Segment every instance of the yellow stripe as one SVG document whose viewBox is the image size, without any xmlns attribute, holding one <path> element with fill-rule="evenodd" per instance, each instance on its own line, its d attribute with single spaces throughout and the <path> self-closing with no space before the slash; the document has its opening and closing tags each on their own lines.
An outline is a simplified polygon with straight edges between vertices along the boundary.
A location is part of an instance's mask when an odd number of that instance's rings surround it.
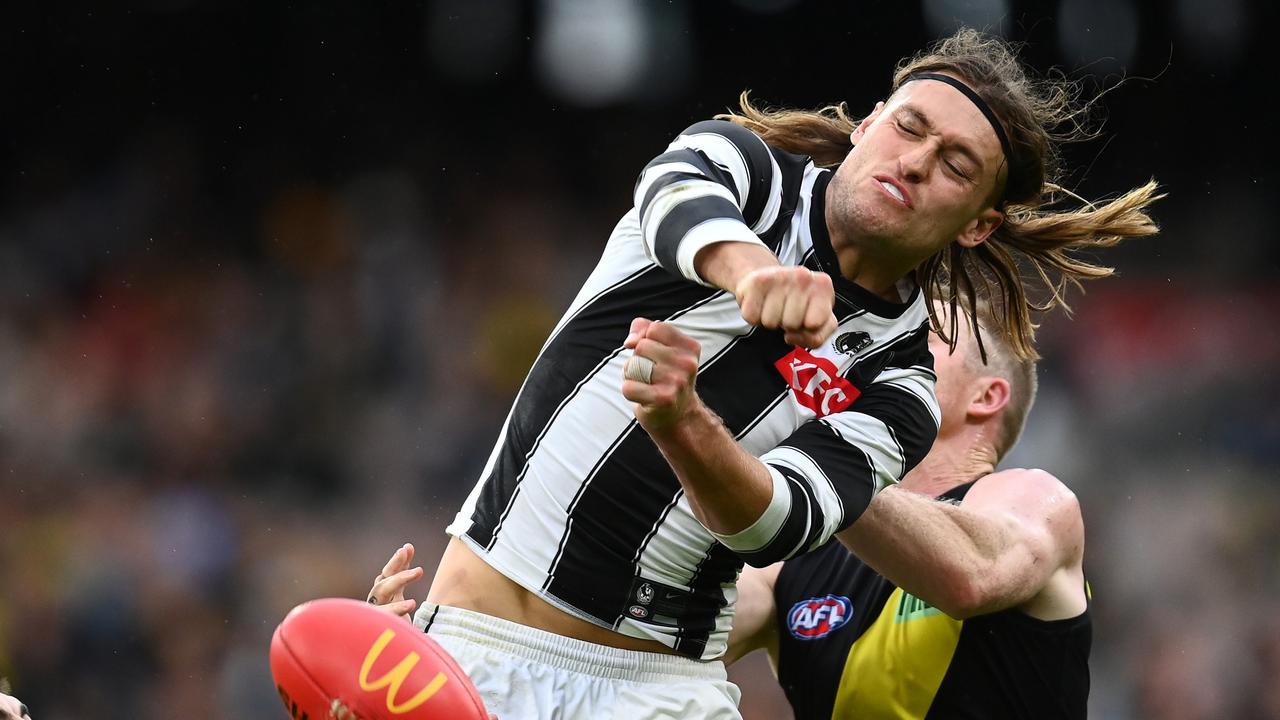
<svg viewBox="0 0 1280 720">
<path fill-rule="evenodd" d="M 833 710 L 833 718 L 862 718 L 904 720 L 924 718 L 950 664 L 959 639 L 962 622 L 949 617 L 899 589 L 895 589 L 876 620 L 851 647 L 841 678 Z"/>
</svg>

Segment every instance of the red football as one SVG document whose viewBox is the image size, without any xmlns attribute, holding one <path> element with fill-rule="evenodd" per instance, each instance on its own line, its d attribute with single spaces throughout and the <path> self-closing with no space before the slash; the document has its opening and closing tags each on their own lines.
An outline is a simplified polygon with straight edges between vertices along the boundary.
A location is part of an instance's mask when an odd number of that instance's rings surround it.
<svg viewBox="0 0 1280 720">
<path fill-rule="evenodd" d="M 277 690 L 293 720 L 323 720 L 330 717 L 336 699 L 347 709 L 347 717 L 363 720 L 488 720 L 489 716 L 473 685 L 451 656 L 432 639 L 401 618 L 395 617 L 358 600 L 330 598 L 305 603 L 292 610 L 275 630 L 270 649 L 270 663 Z"/>
</svg>

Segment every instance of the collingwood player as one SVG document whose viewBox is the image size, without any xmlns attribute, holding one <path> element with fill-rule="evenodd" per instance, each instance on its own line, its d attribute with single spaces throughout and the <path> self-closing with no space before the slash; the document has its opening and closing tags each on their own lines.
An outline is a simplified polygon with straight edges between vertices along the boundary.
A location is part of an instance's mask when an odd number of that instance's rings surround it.
<svg viewBox="0 0 1280 720">
<path fill-rule="evenodd" d="M 931 304 L 946 282 L 995 298 L 1002 331 L 1020 354 L 1030 354 L 1031 308 L 1018 264 L 1037 269 L 1055 305 L 1065 284 L 1109 273 L 1070 254 L 1156 231 L 1143 210 L 1155 193 L 1149 184 L 1105 205 L 1055 213 L 1041 206 L 1053 195 L 1055 124 L 1072 118 L 1058 86 L 1032 82 L 1003 42 L 966 30 L 898 68 L 890 97 L 857 124 L 839 107 L 819 112 L 759 111 L 743 98 L 743 114 L 692 125 L 642 170 L 634 189 L 634 207 L 617 223 L 596 269 L 553 331 L 522 386 L 481 477 L 448 531 L 452 537 L 415 621 L 458 659 L 492 710 L 505 720 L 527 717 L 737 717 L 738 690 L 727 681 L 722 664 L 744 561 L 761 567 L 815 549 L 855 521 L 878 491 L 897 482 L 925 455 L 937 432 L 939 417 L 928 337 Z M 953 314 L 948 340 L 959 338 Z"/>
<path fill-rule="evenodd" d="M 942 413 L 940 435 L 925 459 L 896 486 L 877 495 L 858 522 L 820 550 L 766 568 L 746 570 L 739 582 L 739 602 L 726 660 L 734 660 L 757 648 L 766 648 L 798 720 L 838 718 L 1023 718 L 1037 720 L 1085 718 L 1088 692 L 1091 625 L 1083 568 L 1084 528 L 1079 504 L 1069 489 L 1047 472 L 1023 469 L 993 470 L 1019 436 L 1036 389 L 1034 360 L 1018 358 L 982 316 L 988 359 L 985 366 L 971 335 L 962 334 L 954 351 L 935 337 L 936 394 Z"/>
</svg>

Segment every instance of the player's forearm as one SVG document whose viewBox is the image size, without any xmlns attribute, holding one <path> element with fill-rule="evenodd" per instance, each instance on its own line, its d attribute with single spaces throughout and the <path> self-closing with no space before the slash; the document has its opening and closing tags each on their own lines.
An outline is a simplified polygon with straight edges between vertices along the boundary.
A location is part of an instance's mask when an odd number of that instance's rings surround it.
<svg viewBox="0 0 1280 720">
<path fill-rule="evenodd" d="M 859 520 L 839 535 L 842 542 L 868 564 L 897 585 L 955 617 L 966 617 L 1009 607 L 1029 598 L 1035 587 L 1029 573 L 1010 571 L 1032 566 L 1035 561 L 1012 520 L 993 515 L 968 512 L 963 508 L 936 501 L 899 488 L 889 488 L 877 495 Z"/>
<path fill-rule="evenodd" d="M 781 264 L 769 249 L 762 245 L 742 242 L 727 241 L 710 244 L 699 250 L 694 260 L 695 268 L 701 278 L 712 285 L 736 294 L 740 281 L 752 271 L 768 267 L 776 267 Z"/>
<path fill-rule="evenodd" d="M 661 432 L 650 434 L 681 482 L 695 516 L 710 531 L 723 535 L 735 534 L 749 527 L 762 515 L 772 499 L 773 479 L 764 464 L 738 445 L 720 420 L 710 409 L 698 402 L 682 421 Z"/>
</svg>

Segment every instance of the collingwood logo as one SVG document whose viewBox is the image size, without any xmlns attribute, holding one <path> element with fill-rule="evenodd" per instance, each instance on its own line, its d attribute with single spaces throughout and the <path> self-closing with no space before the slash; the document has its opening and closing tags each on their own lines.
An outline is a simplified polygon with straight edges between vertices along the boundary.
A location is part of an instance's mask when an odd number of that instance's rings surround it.
<svg viewBox="0 0 1280 720">
<path fill-rule="evenodd" d="M 636 601 L 643 605 L 647 605 L 651 603 L 655 595 L 653 587 L 648 583 L 643 583 L 638 589 L 636 593 Z"/>
<path fill-rule="evenodd" d="M 847 354 L 854 354 L 864 349 L 872 344 L 872 338 L 867 332 L 859 331 L 851 331 L 839 335 L 835 341 L 834 346 L 837 351 Z"/>
</svg>

